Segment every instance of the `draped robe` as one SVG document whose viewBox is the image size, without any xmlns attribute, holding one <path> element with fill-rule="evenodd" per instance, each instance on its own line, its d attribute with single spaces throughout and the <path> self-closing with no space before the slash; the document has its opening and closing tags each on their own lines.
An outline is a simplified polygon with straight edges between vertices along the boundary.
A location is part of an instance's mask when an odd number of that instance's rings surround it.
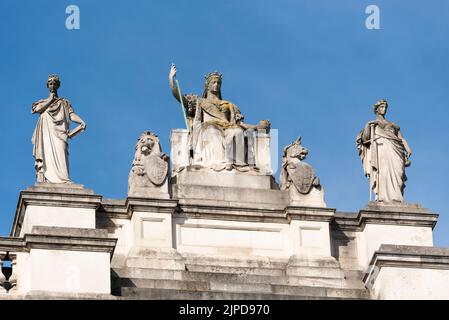
<svg viewBox="0 0 449 320">
<path fill-rule="evenodd" d="M 40 165 L 46 182 L 57 183 L 66 183 L 70 182 L 69 174 L 68 153 L 68 135 L 70 120 L 70 114 L 74 112 L 72 106 L 68 100 L 61 98 L 57 98 L 48 108 L 41 112 L 32 137 L 33 149 L 33 156 L 35 158 L 37 169 Z M 48 102 L 47 98 L 33 103 L 32 112 L 35 113 L 36 108 Z"/>
<path fill-rule="evenodd" d="M 388 203 L 395 202 L 403 202 L 403 191 L 405 187 L 405 182 L 407 179 L 405 173 L 405 147 L 403 141 L 398 136 L 399 128 L 393 122 L 388 122 L 383 128 L 377 124 L 374 129 L 373 146 L 369 142 L 371 141 L 362 141 L 363 129 L 357 139 L 359 154 L 363 164 L 364 171 L 366 176 L 370 177 L 372 189 L 376 196 L 376 201 Z"/>
<path fill-rule="evenodd" d="M 226 164 L 233 161 L 233 143 L 235 143 L 235 161 L 240 164 L 243 164 L 245 159 L 244 134 L 245 130 L 238 124 L 240 117 L 243 118 L 238 108 L 230 102 L 225 100 L 220 100 L 215 103 L 204 98 L 197 98 L 195 116 L 192 127 L 192 146 L 195 154 L 194 158 L 196 163 L 217 170 L 222 170 Z"/>
</svg>

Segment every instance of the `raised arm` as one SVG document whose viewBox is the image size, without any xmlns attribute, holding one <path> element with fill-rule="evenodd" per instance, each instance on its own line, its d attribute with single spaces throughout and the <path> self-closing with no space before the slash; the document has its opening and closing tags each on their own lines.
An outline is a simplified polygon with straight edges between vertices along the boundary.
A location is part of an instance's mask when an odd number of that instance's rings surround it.
<svg viewBox="0 0 449 320">
<path fill-rule="evenodd" d="M 181 98 L 180 94 L 174 79 L 176 77 L 177 69 L 176 71 L 176 66 L 173 64 L 172 64 L 170 69 L 169 76 L 169 82 L 172 93 L 175 98 L 180 102 L 180 98 Z"/>
</svg>

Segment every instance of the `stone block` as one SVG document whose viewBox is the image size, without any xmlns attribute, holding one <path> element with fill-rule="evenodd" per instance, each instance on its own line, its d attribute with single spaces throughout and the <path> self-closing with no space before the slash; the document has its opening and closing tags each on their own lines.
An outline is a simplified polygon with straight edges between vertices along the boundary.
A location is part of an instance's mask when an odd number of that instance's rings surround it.
<svg viewBox="0 0 449 320">
<path fill-rule="evenodd" d="M 242 188 L 271 190 L 273 177 L 270 175 L 254 174 L 248 173 L 221 171 L 223 172 L 205 171 L 195 171 L 188 168 L 176 174 L 172 179 L 173 183 L 180 185 L 214 186 L 217 187 Z"/>
<path fill-rule="evenodd" d="M 92 190 L 88 190 L 79 185 L 71 184 L 49 184 L 45 183 L 30 187 L 25 191 L 21 191 L 11 234 L 17 237 L 31 232 L 33 226 L 45 226 L 75 228 L 83 228 L 92 229 L 96 227 L 95 219 L 96 209 L 101 205 L 101 196 L 94 194 Z"/>
<path fill-rule="evenodd" d="M 173 194 L 173 198 L 179 199 L 200 200 L 210 203 L 212 202 L 218 205 L 234 204 L 234 203 L 242 205 L 247 204 L 261 206 L 265 205 L 271 207 L 278 207 L 284 209 L 287 205 L 289 200 L 287 192 L 278 190 L 260 189 L 252 189 L 236 187 L 237 188 L 211 186 L 191 185 L 182 185 L 176 184 L 172 186 Z"/>
<path fill-rule="evenodd" d="M 382 245 L 374 254 L 371 260 L 370 266 L 364 278 L 366 286 L 371 289 L 374 298 L 379 299 L 391 300 L 416 299 L 420 300 L 427 299 L 449 299 L 449 248 L 434 248 L 422 246 Z"/>
<path fill-rule="evenodd" d="M 172 215 L 168 213 L 162 213 L 138 212 L 133 212 L 131 223 L 133 227 L 133 236 L 134 234 L 133 246 L 161 247 L 168 248 L 172 248 L 173 244 L 172 231 Z"/>
<path fill-rule="evenodd" d="M 178 251 L 182 253 L 205 254 L 233 256 L 240 255 L 247 256 L 259 256 L 276 257 L 289 256 L 288 246 L 289 236 L 287 224 L 275 223 L 263 223 L 239 221 L 209 220 L 205 219 L 183 218 L 178 218 L 175 220 L 176 228 L 176 247 Z"/>
</svg>

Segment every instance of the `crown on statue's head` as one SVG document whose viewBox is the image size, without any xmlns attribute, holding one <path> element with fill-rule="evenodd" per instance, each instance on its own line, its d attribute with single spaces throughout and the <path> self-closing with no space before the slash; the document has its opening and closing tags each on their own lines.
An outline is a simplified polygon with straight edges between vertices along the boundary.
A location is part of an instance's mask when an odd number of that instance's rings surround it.
<svg viewBox="0 0 449 320">
<path fill-rule="evenodd" d="M 47 86 L 48 88 L 48 84 L 50 80 L 54 80 L 56 82 L 58 89 L 61 83 L 58 75 L 54 74 L 50 74 L 48 77 L 47 82 Z"/>
<path fill-rule="evenodd" d="M 59 82 L 60 80 L 58 75 L 54 74 L 50 74 L 48 77 L 48 80 L 53 79 Z"/>
<path fill-rule="evenodd" d="M 374 112 L 376 112 L 379 107 L 383 105 L 386 105 L 384 106 L 388 107 L 388 103 L 386 99 L 381 99 L 377 101 L 373 106 Z"/>
<path fill-rule="evenodd" d="M 209 73 L 205 76 L 206 82 L 208 82 L 212 79 L 214 78 L 218 78 L 220 81 L 221 83 L 222 79 L 222 74 L 220 72 L 216 71 L 215 72 Z"/>
</svg>

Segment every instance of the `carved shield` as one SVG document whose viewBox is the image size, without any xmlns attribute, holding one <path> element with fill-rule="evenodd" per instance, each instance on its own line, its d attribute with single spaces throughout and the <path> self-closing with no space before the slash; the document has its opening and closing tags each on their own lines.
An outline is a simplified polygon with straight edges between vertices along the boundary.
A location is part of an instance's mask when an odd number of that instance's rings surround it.
<svg viewBox="0 0 449 320">
<path fill-rule="evenodd" d="M 287 166 L 287 170 L 289 177 L 297 189 L 301 194 L 307 194 L 311 191 L 312 185 L 315 175 L 313 168 L 308 164 L 304 162 L 298 162 L 300 163 L 291 164 Z"/>
<path fill-rule="evenodd" d="M 163 184 L 167 176 L 168 172 L 168 163 L 156 155 L 150 155 L 144 159 L 145 173 L 152 183 L 158 186 Z"/>
</svg>

